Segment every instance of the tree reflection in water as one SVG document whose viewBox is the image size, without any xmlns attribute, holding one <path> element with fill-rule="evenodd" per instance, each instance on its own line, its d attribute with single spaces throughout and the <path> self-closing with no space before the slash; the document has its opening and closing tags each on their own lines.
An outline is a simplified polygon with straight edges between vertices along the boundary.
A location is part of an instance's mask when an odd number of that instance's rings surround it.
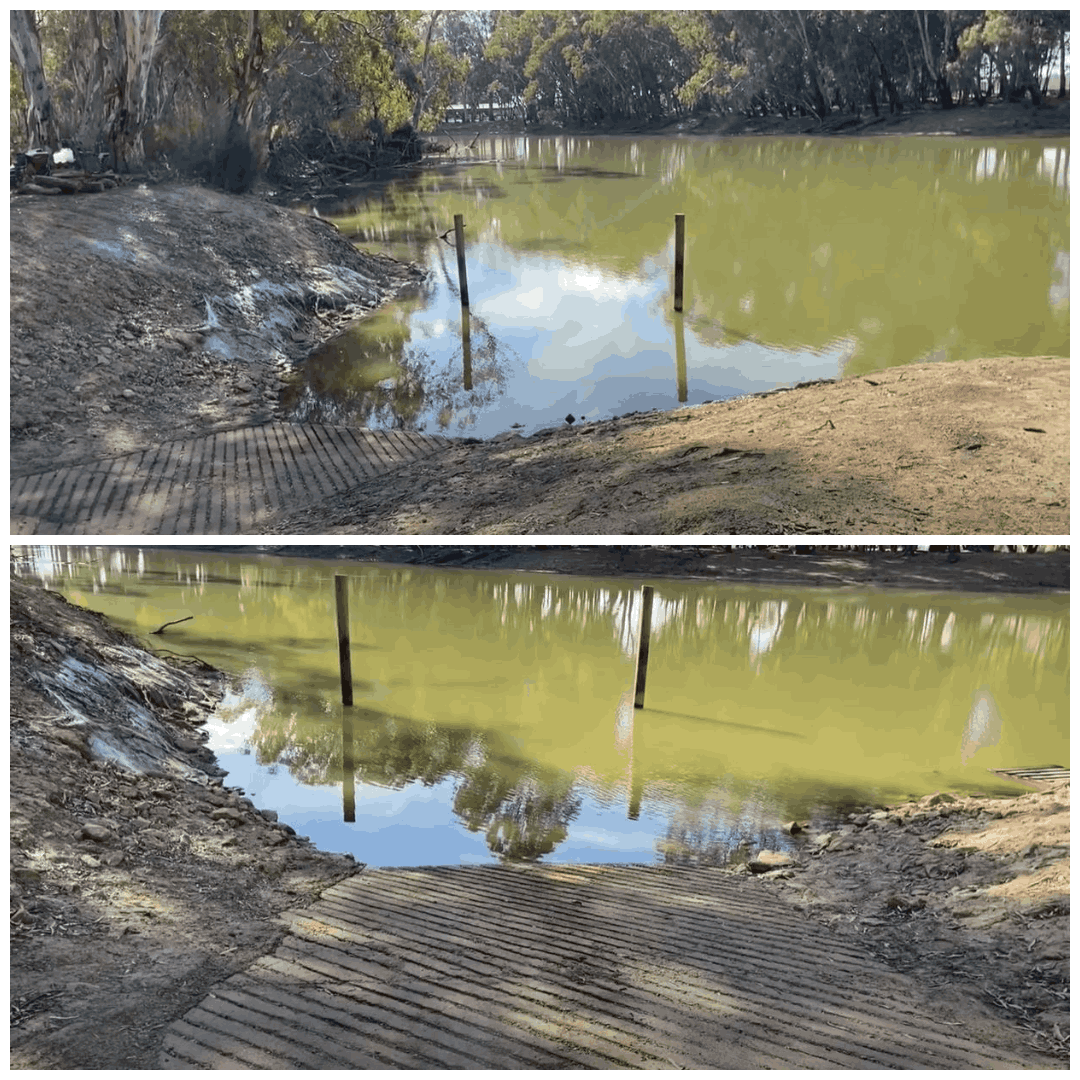
<svg viewBox="0 0 1080 1080">
<path fill-rule="evenodd" d="M 567 826 L 580 812 L 581 800 L 572 793 L 572 777 L 552 769 L 539 770 L 534 774 L 511 767 L 484 764 L 468 772 L 455 794 L 453 808 L 469 830 L 475 832 L 486 828 L 486 841 L 490 850 L 501 858 L 510 861 L 532 861 L 552 852 L 567 837 Z"/>
</svg>

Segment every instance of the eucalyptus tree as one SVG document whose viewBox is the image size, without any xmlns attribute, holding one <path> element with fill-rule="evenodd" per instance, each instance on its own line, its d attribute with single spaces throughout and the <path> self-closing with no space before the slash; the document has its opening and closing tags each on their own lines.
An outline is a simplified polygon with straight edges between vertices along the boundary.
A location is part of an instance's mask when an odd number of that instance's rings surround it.
<svg viewBox="0 0 1080 1080">
<path fill-rule="evenodd" d="M 56 142 L 56 129 L 50 88 L 45 76 L 41 45 L 34 11 L 12 10 L 10 14 L 10 42 L 11 60 L 21 74 L 21 86 L 26 104 L 25 122 L 28 149 L 35 146 L 54 146 Z M 14 101 L 16 87 L 12 85 Z"/>
</svg>

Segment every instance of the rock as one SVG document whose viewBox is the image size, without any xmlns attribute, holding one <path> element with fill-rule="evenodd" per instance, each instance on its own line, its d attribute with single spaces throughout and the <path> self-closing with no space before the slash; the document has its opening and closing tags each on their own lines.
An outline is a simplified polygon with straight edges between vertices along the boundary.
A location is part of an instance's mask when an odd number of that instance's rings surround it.
<svg viewBox="0 0 1080 1080">
<path fill-rule="evenodd" d="M 68 728 L 58 728 L 53 731 L 52 735 L 55 740 L 68 746 L 75 750 L 82 756 L 88 760 L 90 759 L 90 753 L 83 735 L 75 730 Z"/>
<path fill-rule="evenodd" d="M 870 820 L 868 815 L 864 814 L 857 815 L 853 815 L 851 818 L 852 823 L 858 828 L 862 828 L 866 827 Z"/>
<path fill-rule="evenodd" d="M 920 898 L 908 898 L 893 894 L 885 901 L 885 906 L 887 910 L 901 913 L 909 913 L 915 911 L 921 910 L 925 908 L 925 900 Z"/>
<path fill-rule="evenodd" d="M 97 859 L 92 856 L 86 854 L 80 855 L 80 861 L 87 866 L 91 868 L 98 868 L 102 865 Z"/>
<path fill-rule="evenodd" d="M 927 805 L 932 806 L 938 806 L 942 804 L 954 803 L 957 801 L 955 797 L 946 793 L 937 793 L 929 799 Z"/>
<path fill-rule="evenodd" d="M 760 874 L 775 870 L 795 866 L 795 860 L 785 853 L 772 851 L 768 849 L 762 849 L 757 856 L 749 861 L 748 866 L 752 873 Z"/>
<path fill-rule="evenodd" d="M 112 831 L 105 827 L 100 825 L 90 824 L 85 824 L 80 831 L 80 838 L 84 838 L 92 840 L 96 842 L 103 843 L 111 839 L 113 835 Z"/>
<path fill-rule="evenodd" d="M 243 823 L 244 819 L 244 814 L 239 810 L 234 807 L 218 807 L 211 811 L 210 816 L 212 820 L 220 821 L 224 821 L 236 827 Z"/>
<path fill-rule="evenodd" d="M 278 822 L 278 815 L 276 811 L 268 809 L 264 809 L 259 811 L 259 812 L 264 819 L 270 822 Z"/>
<path fill-rule="evenodd" d="M 782 831 L 789 835 L 796 835 L 804 832 L 805 828 L 805 823 L 800 823 L 793 820 L 781 826 Z"/>
</svg>

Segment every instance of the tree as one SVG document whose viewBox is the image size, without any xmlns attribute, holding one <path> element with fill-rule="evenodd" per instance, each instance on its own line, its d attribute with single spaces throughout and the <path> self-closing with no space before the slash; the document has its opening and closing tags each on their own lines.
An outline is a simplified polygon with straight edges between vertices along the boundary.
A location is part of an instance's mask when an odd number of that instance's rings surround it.
<svg viewBox="0 0 1080 1080">
<path fill-rule="evenodd" d="M 113 13 L 116 24 L 116 39 L 120 43 L 119 70 L 113 107 L 109 120 L 109 138 L 113 148 L 117 168 L 142 166 L 145 158 L 143 134 L 150 118 L 147 107 L 147 93 L 162 16 L 162 11 L 143 11 L 122 10 Z"/>
<path fill-rule="evenodd" d="M 28 103 L 26 117 L 27 150 L 34 147 L 56 148 L 58 142 L 50 90 L 44 74 L 40 42 L 34 11 L 11 10 L 10 18 L 11 58 L 21 73 L 22 86 Z"/>
</svg>

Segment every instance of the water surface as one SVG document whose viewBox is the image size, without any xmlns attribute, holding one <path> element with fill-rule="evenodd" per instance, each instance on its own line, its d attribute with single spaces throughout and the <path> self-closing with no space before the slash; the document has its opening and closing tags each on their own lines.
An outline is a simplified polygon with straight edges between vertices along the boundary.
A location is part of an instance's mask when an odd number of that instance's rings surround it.
<svg viewBox="0 0 1080 1080">
<path fill-rule="evenodd" d="M 658 580 L 645 709 L 631 707 L 641 579 L 590 579 L 142 549 L 25 548 L 17 567 L 159 647 L 197 656 L 236 675 L 237 685 L 210 722 L 211 746 L 234 784 L 326 850 L 347 851 L 370 865 L 458 864 L 507 857 L 562 862 L 723 861 L 740 842 L 782 848 L 784 821 L 945 790 L 1016 792 L 987 769 L 1068 762 L 1068 598 L 773 588 Z M 341 708 L 333 594 L 333 574 L 349 575 L 355 706 Z M 194 616 L 157 637 L 146 636 L 163 622 Z"/>
<path fill-rule="evenodd" d="M 702 403 L 816 378 L 829 378 L 910 363 L 996 356 L 1069 355 L 1069 161 L 1067 140 L 745 138 L 709 141 L 654 137 L 568 137 L 487 138 L 474 149 L 477 160 L 450 168 L 417 170 L 332 208 L 338 225 L 362 246 L 421 263 L 431 271 L 422 292 L 366 319 L 309 359 L 285 399 L 297 419 L 345 420 L 484 437 L 519 426 L 522 431 L 653 408 Z M 443 239 L 458 212 L 466 222 L 470 390 L 464 389 L 465 348 L 455 252 Z M 673 313 L 674 217 L 686 214 L 687 253 L 684 315 Z"/>
</svg>

